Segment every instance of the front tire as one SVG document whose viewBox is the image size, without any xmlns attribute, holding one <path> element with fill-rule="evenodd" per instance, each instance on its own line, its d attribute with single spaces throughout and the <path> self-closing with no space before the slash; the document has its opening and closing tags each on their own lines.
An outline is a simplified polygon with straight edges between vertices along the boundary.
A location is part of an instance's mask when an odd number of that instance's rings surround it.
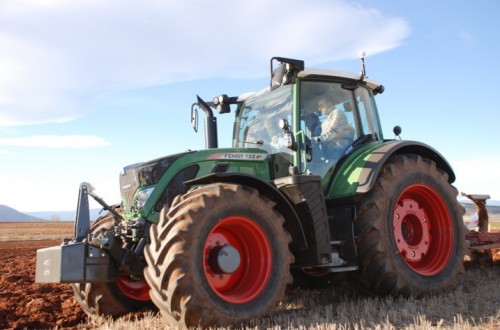
<svg viewBox="0 0 500 330">
<path fill-rule="evenodd" d="M 393 156 L 383 167 L 375 185 L 369 193 L 358 198 L 355 228 L 360 267 L 358 288 L 360 285 L 369 292 L 380 295 L 419 295 L 441 291 L 454 284 L 458 274 L 463 270 L 464 236 L 462 221 L 463 209 L 456 199 L 457 190 L 448 183 L 448 176 L 430 160 L 413 154 Z"/>
<path fill-rule="evenodd" d="M 284 219 L 274 208 L 274 203 L 259 194 L 257 190 L 239 185 L 218 183 L 197 188 L 175 199 L 170 209 L 163 208 L 158 225 L 153 225 L 151 229 L 151 244 L 146 247 L 146 258 L 148 265 L 144 273 L 151 288 L 151 297 L 165 318 L 175 325 L 182 328 L 215 325 L 220 326 L 262 316 L 273 312 L 277 303 L 283 299 L 286 287 L 291 281 L 289 268 L 293 258 L 289 250 L 290 236 L 283 227 Z M 229 255 L 227 262 L 217 262 L 220 253 Z"/>
</svg>

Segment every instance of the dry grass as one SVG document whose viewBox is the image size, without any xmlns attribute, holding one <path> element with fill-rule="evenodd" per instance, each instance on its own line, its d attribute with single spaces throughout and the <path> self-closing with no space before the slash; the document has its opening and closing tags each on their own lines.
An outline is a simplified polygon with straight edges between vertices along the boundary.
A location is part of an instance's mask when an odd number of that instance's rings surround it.
<svg viewBox="0 0 500 330">
<path fill-rule="evenodd" d="M 69 238 L 73 237 L 74 227 L 74 222 L 0 222 L 0 242 L 26 241 L 47 240 L 62 240 L 65 238 Z"/>
<path fill-rule="evenodd" d="M 493 267 L 470 270 L 461 275 L 459 285 L 449 292 L 439 295 L 419 299 L 409 298 L 377 298 L 362 296 L 345 285 L 318 291 L 296 291 L 289 295 L 284 303 L 280 306 L 279 311 L 272 316 L 254 320 L 241 325 L 216 329 L 280 329 L 321 330 L 325 329 L 338 330 L 363 330 L 367 329 L 380 330 L 406 329 L 411 330 L 446 329 L 500 329 L 500 289 L 498 281 L 500 280 L 500 267 Z M 157 315 L 150 314 L 141 318 L 112 320 L 106 318 L 98 329 L 124 330 L 129 329 L 176 329 Z"/>
</svg>

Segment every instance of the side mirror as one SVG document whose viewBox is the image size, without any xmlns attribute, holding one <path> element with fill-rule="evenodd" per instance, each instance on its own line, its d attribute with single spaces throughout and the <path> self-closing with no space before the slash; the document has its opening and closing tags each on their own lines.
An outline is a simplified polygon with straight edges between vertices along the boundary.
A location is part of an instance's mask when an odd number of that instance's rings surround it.
<svg viewBox="0 0 500 330">
<path fill-rule="evenodd" d="M 272 57 L 271 60 L 271 82 L 270 87 L 272 91 L 282 85 L 293 84 L 295 83 L 296 77 L 299 72 L 304 70 L 304 61 L 286 58 L 278 57 Z M 273 61 L 275 60 L 281 63 L 275 70 L 273 67 Z"/>
<path fill-rule="evenodd" d="M 197 103 L 194 103 L 191 108 L 191 124 L 195 132 L 199 131 L 198 130 L 198 111 L 196 107 L 197 105 Z"/>
<path fill-rule="evenodd" d="M 277 67 L 272 73 L 271 82 L 271 90 L 273 90 L 277 88 L 282 85 L 284 74 L 285 76 L 286 68 L 286 67 L 284 63 L 283 63 Z"/>
</svg>

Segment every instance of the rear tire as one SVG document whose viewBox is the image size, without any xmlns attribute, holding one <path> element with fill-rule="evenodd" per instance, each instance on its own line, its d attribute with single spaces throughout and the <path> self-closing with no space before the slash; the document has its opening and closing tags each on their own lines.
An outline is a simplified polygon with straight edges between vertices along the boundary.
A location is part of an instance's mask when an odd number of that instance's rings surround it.
<svg viewBox="0 0 500 330">
<path fill-rule="evenodd" d="M 131 278 L 130 276 L 120 275 L 119 279 L 115 282 L 89 283 L 72 283 L 71 285 L 74 291 L 75 298 L 80 305 L 83 311 L 92 319 L 96 319 L 102 316 L 111 316 L 116 317 L 143 309 L 149 310 L 155 308 L 149 297 L 149 287 L 144 279 Z M 98 219 L 91 227 L 90 232 L 95 233 L 112 230 L 114 225 L 114 217 L 112 213 L 108 213 Z"/>
<path fill-rule="evenodd" d="M 257 190 L 239 185 L 217 183 L 194 189 L 182 196 L 178 196 L 173 202 L 171 208 L 162 210 L 159 223 L 151 228 L 151 244 L 146 247 L 145 254 L 148 265 L 145 271 L 145 276 L 151 288 L 151 297 L 165 318 L 175 325 L 182 328 L 215 325 L 220 326 L 262 316 L 273 312 L 278 302 L 283 299 L 286 287 L 291 281 L 289 268 L 293 258 L 288 248 L 291 238 L 283 227 L 284 219 L 274 208 L 274 203 L 259 194 Z M 212 261 L 216 249 L 228 245 L 233 247 L 241 257 L 237 267 L 232 273 L 225 273 L 217 270 Z"/>
<path fill-rule="evenodd" d="M 462 217 L 464 210 L 457 200 L 457 190 L 449 184 L 447 174 L 437 168 L 434 162 L 412 154 L 394 156 L 383 166 L 376 183 L 369 193 L 360 197 L 357 204 L 357 216 L 355 222 L 355 230 L 360 266 L 357 287 L 363 287 L 363 291 L 381 295 L 419 295 L 438 292 L 454 284 L 458 274 L 463 270 L 464 236 Z"/>
</svg>

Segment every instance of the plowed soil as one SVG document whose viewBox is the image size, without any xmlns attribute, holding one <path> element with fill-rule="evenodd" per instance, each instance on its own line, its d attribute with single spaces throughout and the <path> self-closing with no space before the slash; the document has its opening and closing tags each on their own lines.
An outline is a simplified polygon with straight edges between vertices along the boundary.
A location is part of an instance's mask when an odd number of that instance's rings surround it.
<svg viewBox="0 0 500 330">
<path fill-rule="evenodd" d="M 34 284 L 35 276 L 36 249 L 52 246 L 60 245 L 63 239 L 72 236 L 75 225 L 71 222 L 44 222 L 22 223 L 0 222 L 0 329 L 33 329 L 74 328 L 87 321 L 87 317 L 76 302 L 71 287 L 66 284 Z"/>
<path fill-rule="evenodd" d="M 0 329 L 46 329 L 57 328 L 72 328 L 81 323 L 86 323 L 86 316 L 74 299 L 72 290 L 69 285 L 57 284 L 34 284 L 36 249 L 60 244 L 61 240 L 55 241 L 32 241 L 0 242 Z"/>
</svg>

